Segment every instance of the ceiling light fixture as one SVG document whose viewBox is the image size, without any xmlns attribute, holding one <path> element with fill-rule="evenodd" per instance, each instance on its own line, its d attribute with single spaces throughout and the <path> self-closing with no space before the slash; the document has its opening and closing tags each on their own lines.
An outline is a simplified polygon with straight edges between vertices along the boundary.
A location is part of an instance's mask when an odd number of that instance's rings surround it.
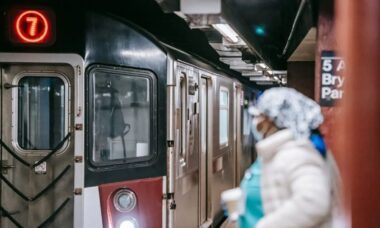
<svg viewBox="0 0 380 228">
<path fill-rule="evenodd" d="M 213 24 L 212 26 L 220 33 L 230 42 L 235 43 L 239 42 L 239 35 L 227 24 Z"/>
</svg>

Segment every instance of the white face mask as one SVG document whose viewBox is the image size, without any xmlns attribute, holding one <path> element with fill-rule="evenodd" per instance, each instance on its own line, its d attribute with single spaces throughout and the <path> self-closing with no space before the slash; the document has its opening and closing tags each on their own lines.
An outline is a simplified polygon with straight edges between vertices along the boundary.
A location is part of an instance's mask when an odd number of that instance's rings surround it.
<svg viewBox="0 0 380 228">
<path fill-rule="evenodd" d="M 259 118 L 253 118 L 252 125 L 252 132 L 256 141 L 259 141 L 263 139 L 264 137 L 262 133 L 257 130 L 257 126 L 259 122 Z"/>
</svg>

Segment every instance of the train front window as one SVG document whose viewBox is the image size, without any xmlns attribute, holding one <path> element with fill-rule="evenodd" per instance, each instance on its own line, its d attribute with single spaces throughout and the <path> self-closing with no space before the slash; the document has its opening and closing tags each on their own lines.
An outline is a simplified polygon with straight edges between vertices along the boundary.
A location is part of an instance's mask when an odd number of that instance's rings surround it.
<svg viewBox="0 0 380 228">
<path fill-rule="evenodd" d="M 149 77 L 139 74 L 129 74 L 126 72 L 118 72 L 95 70 L 91 75 L 91 87 L 90 91 L 92 99 L 90 114 L 92 117 L 91 135 L 92 139 L 92 161 L 98 165 L 103 165 L 129 162 L 146 158 L 150 156 L 151 114 L 151 102 L 150 93 L 151 83 Z"/>
<path fill-rule="evenodd" d="M 49 150 L 54 148 L 62 141 L 65 136 L 65 85 L 63 80 L 58 77 L 51 77 L 25 76 L 20 79 L 18 85 L 18 121 L 17 132 L 18 145 L 25 150 Z"/>
</svg>

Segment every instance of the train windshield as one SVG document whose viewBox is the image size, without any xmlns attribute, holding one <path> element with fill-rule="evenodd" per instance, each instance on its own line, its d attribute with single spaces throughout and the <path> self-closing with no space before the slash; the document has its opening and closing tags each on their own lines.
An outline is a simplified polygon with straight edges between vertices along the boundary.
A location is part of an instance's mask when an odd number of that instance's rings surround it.
<svg viewBox="0 0 380 228">
<path fill-rule="evenodd" d="M 90 114 L 92 117 L 92 161 L 98 165 L 103 165 L 119 163 L 123 163 L 127 161 L 140 160 L 145 157 L 146 158 L 150 156 L 150 141 L 151 113 L 150 90 L 151 84 L 149 78 L 142 75 L 129 75 L 124 72 L 118 72 L 95 70 L 91 75 L 91 87 L 92 102 Z"/>
<path fill-rule="evenodd" d="M 46 150 L 53 149 L 64 138 L 65 128 L 65 85 L 62 79 L 55 77 L 50 77 L 26 76 L 21 78 L 18 84 L 18 143 L 21 148 L 25 150 Z"/>
</svg>

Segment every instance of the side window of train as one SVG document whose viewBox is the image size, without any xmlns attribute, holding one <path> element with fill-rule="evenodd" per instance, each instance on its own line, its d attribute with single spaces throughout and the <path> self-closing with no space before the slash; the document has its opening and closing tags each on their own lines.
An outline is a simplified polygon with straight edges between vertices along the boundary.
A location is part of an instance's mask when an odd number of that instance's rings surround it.
<svg viewBox="0 0 380 228">
<path fill-rule="evenodd" d="M 219 143 L 221 147 L 225 147 L 228 146 L 229 126 L 229 92 L 228 88 L 224 87 L 220 87 L 219 94 Z"/>
<path fill-rule="evenodd" d="M 251 116 L 250 116 L 248 111 L 249 105 L 249 101 L 247 97 L 245 97 L 244 100 L 243 117 L 243 134 L 244 136 L 248 136 L 250 135 L 251 125 L 252 125 Z"/>
<path fill-rule="evenodd" d="M 152 91 L 154 84 L 154 76 L 151 72 L 139 70 L 125 69 L 117 70 L 101 67 L 97 67 L 90 70 L 89 91 L 90 104 L 89 107 L 89 122 L 91 161 L 98 166 L 121 164 L 148 160 L 152 158 L 152 141 L 153 135 L 152 131 L 153 113 Z"/>
<path fill-rule="evenodd" d="M 68 100 L 68 81 L 61 75 L 44 75 L 24 75 L 18 80 L 17 91 L 17 105 L 16 109 L 17 127 L 17 147 L 23 151 L 48 150 L 54 149 L 64 138 L 68 131 L 68 113 L 67 108 L 69 107 Z"/>
</svg>

